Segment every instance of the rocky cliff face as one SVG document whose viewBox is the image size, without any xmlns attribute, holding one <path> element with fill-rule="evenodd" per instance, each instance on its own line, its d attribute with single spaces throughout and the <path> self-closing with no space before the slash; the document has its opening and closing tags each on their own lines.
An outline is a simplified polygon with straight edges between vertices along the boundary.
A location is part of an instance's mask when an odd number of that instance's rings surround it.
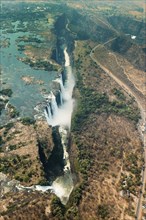
<svg viewBox="0 0 146 220">
<path fill-rule="evenodd" d="M 77 34 L 75 35 L 74 35 L 76 39 L 81 40 L 85 40 L 92 39 L 93 41 L 104 42 L 115 35 L 114 31 L 107 26 L 106 25 L 104 26 L 99 20 L 95 20 L 93 19 L 94 15 L 91 19 L 88 15 L 88 12 L 84 11 L 82 12 L 79 10 L 68 10 L 67 13 L 69 20 L 69 27 L 72 33 Z"/>
<path fill-rule="evenodd" d="M 134 19 L 134 17 L 127 15 L 129 16 L 124 16 L 120 15 L 122 16 L 109 16 L 108 19 L 109 23 L 113 25 L 112 26 L 116 28 L 120 33 L 129 34 L 137 36 L 137 37 L 136 41 L 141 44 L 144 44 L 145 42 L 145 22 L 142 20 Z"/>
<path fill-rule="evenodd" d="M 112 42 L 110 49 L 114 50 L 113 51 L 118 53 L 125 57 L 129 62 L 135 66 L 135 68 L 139 69 L 143 71 L 145 71 L 146 69 L 146 64 L 145 62 L 146 56 L 141 46 L 138 45 L 129 38 L 131 37 L 119 36 Z"/>
<path fill-rule="evenodd" d="M 63 13 L 57 20 L 54 26 L 55 28 L 55 30 L 54 31 L 57 37 L 57 41 L 55 50 L 52 53 L 52 57 L 60 64 L 64 63 L 64 59 L 63 48 L 67 47 L 68 52 L 71 53 L 73 51 L 74 45 L 74 40 L 73 42 L 74 37 L 66 28 L 69 22 L 68 17 L 66 13 Z"/>
<path fill-rule="evenodd" d="M 51 137 L 51 143 L 53 140 L 51 152 L 49 148 L 48 147 L 48 143 L 44 138 L 43 140 L 39 138 L 38 143 L 40 159 L 42 163 L 44 168 L 45 174 L 46 179 L 51 183 L 56 177 L 62 174 L 63 174 L 64 161 L 63 160 L 63 149 L 60 136 L 58 129 L 60 127 L 54 127 L 52 128 Z"/>
</svg>

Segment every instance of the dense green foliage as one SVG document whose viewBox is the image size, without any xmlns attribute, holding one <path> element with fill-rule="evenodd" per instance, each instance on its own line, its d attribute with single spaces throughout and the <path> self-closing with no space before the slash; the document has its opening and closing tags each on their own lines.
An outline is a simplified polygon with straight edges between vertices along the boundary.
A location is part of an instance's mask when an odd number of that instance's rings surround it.
<svg viewBox="0 0 146 220">
<path fill-rule="evenodd" d="M 97 210 L 97 216 L 100 216 L 102 220 L 103 219 L 108 219 L 109 213 L 108 206 L 106 205 L 98 205 Z"/>
<path fill-rule="evenodd" d="M 82 196 L 82 191 L 84 187 L 84 184 L 80 184 L 80 185 L 75 187 L 72 192 L 70 196 L 69 200 L 66 206 L 63 205 L 58 197 L 54 196 L 54 197 L 51 203 L 51 212 L 53 216 L 57 217 L 58 220 L 77 220 L 79 219 L 78 214 L 78 207 L 80 200 Z"/>
<path fill-rule="evenodd" d="M 125 166 L 129 172 L 130 174 L 131 175 L 122 174 L 120 182 L 121 184 L 120 186 L 123 191 L 127 194 L 128 191 L 129 195 L 131 193 L 135 195 L 136 195 L 137 192 L 137 188 L 142 184 L 141 179 L 141 170 L 142 168 L 140 164 L 138 164 L 139 159 L 138 156 L 133 153 L 131 153 L 126 157 L 124 163 L 125 161 Z"/>
<path fill-rule="evenodd" d="M 54 197 L 51 203 L 51 212 L 53 215 L 54 216 L 58 218 L 59 220 L 63 220 L 64 219 L 65 209 L 64 205 L 63 205 L 58 197 L 54 196 Z"/>
<path fill-rule="evenodd" d="M 87 119 L 90 114 L 94 113 L 99 114 L 103 112 L 108 113 L 113 113 L 124 116 L 136 122 L 138 122 L 140 116 L 139 115 L 139 111 L 138 109 L 134 109 L 129 105 L 126 104 L 124 98 L 123 94 L 117 90 L 114 91 L 114 94 L 121 98 L 118 100 L 110 101 L 106 93 L 99 93 L 91 88 L 83 86 L 83 82 L 81 74 L 78 72 L 77 76 L 78 78 L 77 83 L 77 87 L 79 90 L 81 95 L 78 106 L 78 110 L 76 112 L 73 118 L 72 125 L 72 130 L 75 131 L 79 131 L 81 128 L 83 124 Z"/>
<path fill-rule="evenodd" d="M 115 95 L 121 100 L 125 101 L 126 99 L 124 95 L 121 91 L 116 88 L 114 88 L 113 91 L 114 95 Z"/>
<path fill-rule="evenodd" d="M 5 125 L 6 130 L 7 130 L 11 129 L 14 125 L 15 124 L 11 122 Z"/>
<path fill-rule="evenodd" d="M 36 60 L 34 63 L 30 58 L 26 57 L 28 58 L 25 58 L 24 62 L 25 64 L 29 64 L 30 66 L 31 67 L 35 69 L 43 69 L 47 71 L 57 71 L 58 69 L 56 65 L 54 65 L 47 61 L 41 60 Z"/>
<path fill-rule="evenodd" d="M 32 176 L 34 171 L 28 169 L 32 163 L 32 161 L 28 160 L 28 155 L 22 156 L 16 155 L 12 155 L 12 156 L 0 158 L 0 172 L 2 172 L 6 174 L 12 175 L 15 179 L 20 181 L 21 182 L 28 182 L 29 180 Z"/>
<path fill-rule="evenodd" d="M 12 90 L 10 89 L 4 89 L 0 91 L 0 93 L 1 95 L 5 95 L 11 97 L 12 95 Z"/>
<path fill-rule="evenodd" d="M 10 151 L 17 149 L 17 145 L 10 145 L 9 148 Z"/>
<path fill-rule="evenodd" d="M 5 136 L 6 136 L 8 132 L 14 125 L 15 124 L 11 122 L 5 125 L 4 137 Z"/>
<path fill-rule="evenodd" d="M 27 125 L 35 124 L 35 120 L 31 118 L 27 117 L 21 119 L 22 124 Z"/>
<path fill-rule="evenodd" d="M 79 151 L 76 163 L 77 163 L 76 166 L 76 170 L 77 172 L 81 172 L 82 174 L 83 179 L 86 181 L 87 177 L 87 174 L 92 164 L 92 157 L 89 147 L 87 146 L 80 140 L 76 137 L 75 142 L 77 146 Z"/>
</svg>

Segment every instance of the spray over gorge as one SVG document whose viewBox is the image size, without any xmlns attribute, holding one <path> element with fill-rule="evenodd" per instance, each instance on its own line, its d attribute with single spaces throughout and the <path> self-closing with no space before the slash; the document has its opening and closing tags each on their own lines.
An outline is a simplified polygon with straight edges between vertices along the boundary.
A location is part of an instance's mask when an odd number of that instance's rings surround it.
<svg viewBox="0 0 146 220">
<path fill-rule="evenodd" d="M 73 188 L 73 183 L 71 171 L 70 167 L 69 156 L 67 150 L 68 144 L 69 130 L 70 132 L 71 118 L 73 109 L 73 105 L 74 101 L 72 97 L 73 90 L 75 83 L 74 77 L 72 71 L 72 69 L 70 65 L 70 60 L 69 56 L 67 52 L 67 48 L 64 49 L 65 63 L 65 67 L 66 79 L 64 85 L 63 82 L 62 75 L 60 75 L 60 78 L 56 80 L 60 85 L 60 106 L 58 106 L 55 95 L 51 92 L 48 98 L 49 99 L 48 104 L 45 110 L 45 114 L 48 124 L 52 126 L 52 127 L 57 126 L 59 126 L 59 131 L 63 148 L 64 171 L 64 174 L 56 179 L 52 184 L 52 189 L 57 196 L 61 199 L 62 203 L 66 204 L 66 203 Z"/>
<path fill-rule="evenodd" d="M 54 95 L 52 91 L 48 97 L 49 101 L 45 112 L 48 123 L 52 126 L 56 126 L 58 125 L 66 127 L 69 129 L 70 129 L 71 117 L 73 109 L 73 103 L 74 101 L 72 97 L 72 94 L 75 83 L 73 75 L 71 66 L 70 65 L 70 60 L 69 56 L 67 52 L 67 48 L 64 49 L 65 63 L 65 67 L 66 81 L 63 86 L 63 83 L 62 74 L 61 74 L 59 79 L 53 80 L 59 83 L 60 87 L 60 106 L 58 106 L 55 95 Z"/>
</svg>

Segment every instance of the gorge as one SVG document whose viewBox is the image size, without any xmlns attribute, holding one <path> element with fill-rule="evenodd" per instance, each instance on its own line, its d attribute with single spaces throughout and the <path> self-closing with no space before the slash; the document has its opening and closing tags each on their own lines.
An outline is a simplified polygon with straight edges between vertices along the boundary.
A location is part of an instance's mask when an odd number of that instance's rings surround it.
<svg viewBox="0 0 146 220">
<path fill-rule="evenodd" d="M 63 152 L 64 168 L 64 174 L 60 177 L 57 178 L 52 184 L 52 188 L 56 195 L 60 198 L 62 202 L 66 204 L 66 203 L 73 188 L 73 183 L 71 171 L 70 167 L 69 156 L 67 151 L 68 145 L 68 141 L 71 123 L 71 118 L 73 109 L 73 105 L 74 101 L 72 97 L 73 93 L 73 89 L 75 84 L 75 81 L 70 64 L 70 60 L 69 56 L 67 52 L 67 48 L 64 49 L 65 63 L 65 69 L 64 69 L 66 76 L 66 80 L 63 86 L 62 74 L 61 76 L 60 74 L 60 78 L 56 80 L 60 85 L 60 96 L 61 104 L 59 107 L 56 100 L 56 98 L 52 92 L 50 96 L 49 97 L 49 101 L 45 113 L 48 124 L 52 126 L 52 127 L 57 126 L 59 126 L 59 131 L 63 148 Z"/>
<path fill-rule="evenodd" d="M 111 220 L 115 219 L 122 220 L 133 220 L 144 211 L 140 208 L 146 199 L 145 186 L 144 146 L 141 135 L 144 141 L 145 129 L 143 121 L 140 117 L 140 109 L 134 94 L 138 94 L 138 97 L 145 97 L 145 54 L 143 6 L 139 3 L 103 2 L 99 1 L 91 3 L 86 1 L 58 2 L 33 2 L 10 4 L 3 3 L 2 18 L 2 40 L 1 45 L 2 63 L 0 67 L 1 72 L 0 109 L 0 123 L 3 122 L 0 131 L 0 220 L 80 220 Z M 130 90 L 124 88 L 127 82 Z M 139 92 L 135 93 L 137 87 Z M 130 94 L 129 90 L 135 92 Z M 123 82 L 122 87 L 119 81 Z"/>
</svg>

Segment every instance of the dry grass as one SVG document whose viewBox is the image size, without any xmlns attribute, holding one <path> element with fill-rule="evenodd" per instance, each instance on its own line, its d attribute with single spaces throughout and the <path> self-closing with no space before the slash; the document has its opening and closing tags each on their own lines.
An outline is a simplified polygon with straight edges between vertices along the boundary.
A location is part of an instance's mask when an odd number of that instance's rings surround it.
<svg viewBox="0 0 146 220">
<path fill-rule="evenodd" d="M 79 133 L 75 133 L 75 139 L 78 139 L 80 143 L 84 146 L 84 150 L 90 151 L 92 164 L 90 169 L 87 174 L 88 178 L 86 182 L 86 186 L 83 192 L 82 199 L 79 206 L 80 219 L 87 219 L 91 220 L 96 219 L 103 219 L 97 213 L 98 205 L 102 205 L 108 209 L 109 215 L 104 219 L 134 220 L 137 198 L 134 194 L 129 197 L 121 192 L 121 178 L 123 174 L 131 175 L 126 166 L 127 157 L 132 153 L 138 156 L 138 166 L 141 167 L 142 153 L 142 144 L 137 130 L 134 123 L 124 117 L 104 113 L 100 115 L 91 114 L 82 128 Z M 79 59 L 82 61 L 79 68 L 76 66 L 83 78 L 84 86 L 94 89 L 95 92 L 102 93 L 107 93 L 111 101 L 116 98 L 113 93 L 113 88 L 117 88 L 118 90 L 122 91 L 125 96 L 125 102 L 132 99 L 126 92 L 122 90 L 118 84 L 114 81 L 90 59 L 89 55 L 90 51 L 89 47 L 95 47 L 94 43 L 87 41 L 78 41 L 74 54 L 75 60 L 77 63 Z M 104 64 L 111 63 L 114 70 L 114 65 L 113 60 L 106 58 L 105 53 L 103 53 L 104 59 Z M 74 144 L 72 153 L 78 151 Z M 115 68 L 121 73 L 121 69 L 115 64 Z M 99 51 L 100 59 L 102 56 L 102 50 Z M 137 185 L 136 191 L 139 192 L 139 188 Z"/>
<path fill-rule="evenodd" d="M 51 135 L 51 130 L 48 126 L 48 124 L 43 121 L 38 121 L 35 126 L 37 128 L 34 128 L 34 125 L 24 125 L 20 122 L 16 122 L 12 128 L 8 131 L 6 135 L 4 135 L 5 129 L 1 129 L 0 134 L 3 138 L 4 143 L 2 148 L 3 152 L 0 153 L 0 158 L 6 160 L 12 166 L 13 172 L 11 173 L 8 172 L 11 177 L 11 178 L 15 178 L 17 179 L 20 177 L 24 177 L 21 179 L 26 179 L 28 180 L 26 182 L 23 180 L 21 184 L 30 185 L 36 184 L 44 178 L 44 174 L 41 162 L 40 163 L 38 148 L 38 140 L 43 141 L 47 143 L 46 149 L 47 157 L 49 156 L 49 152 L 51 152 L 53 148 L 52 136 Z M 11 160 L 13 160 L 10 158 L 17 158 L 18 155 L 21 160 L 21 162 L 17 164 L 13 164 Z M 27 176 L 28 173 L 29 179 Z M 14 167 L 16 167 L 16 171 L 15 169 Z"/>
</svg>

